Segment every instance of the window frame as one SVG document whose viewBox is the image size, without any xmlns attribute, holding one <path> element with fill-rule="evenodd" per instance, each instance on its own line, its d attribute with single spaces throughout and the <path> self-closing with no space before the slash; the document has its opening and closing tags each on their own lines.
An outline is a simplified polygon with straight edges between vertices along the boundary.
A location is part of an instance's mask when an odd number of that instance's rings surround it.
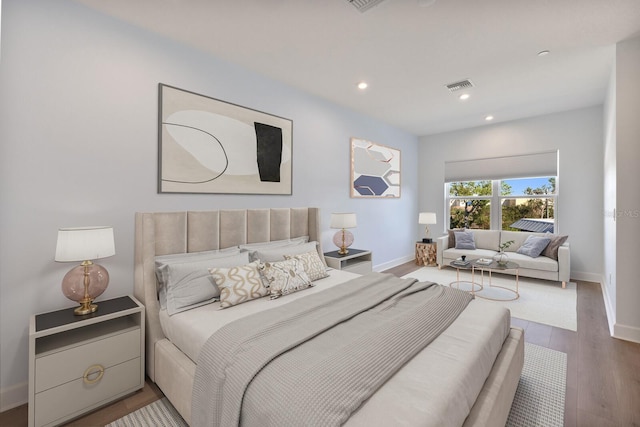
<svg viewBox="0 0 640 427">
<path fill-rule="evenodd" d="M 554 176 L 545 176 L 514 178 L 490 179 L 463 180 L 452 182 L 445 182 L 445 186 L 444 190 L 445 194 L 445 210 L 443 218 L 447 218 L 444 231 L 450 230 L 451 200 L 489 200 L 490 212 L 490 229 L 502 231 L 502 203 L 507 199 L 522 199 L 526 200 L 537 199 L 552 199 L 553 213 L 554 234 L 558 234 L 558 202 L 559 198 L 558 175 Z M 514 179 L 527 179 L 530 178 L 555 178 L 555 193 L 551 194 L 531 195 L 501 195 L 502 182 Z M 450 184 L 462 182 L 479 182 L 482 181 L 491 181 L 492 194 L 485 196 L 452 196 L 450 193 Z"/>
</svg>

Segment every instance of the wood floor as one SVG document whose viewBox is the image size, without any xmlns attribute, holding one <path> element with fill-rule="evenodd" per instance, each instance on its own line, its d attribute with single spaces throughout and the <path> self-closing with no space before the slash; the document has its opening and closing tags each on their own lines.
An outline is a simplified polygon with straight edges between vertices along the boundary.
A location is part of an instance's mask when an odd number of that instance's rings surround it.
<svg viewBox="0 0 640 427">
<path fill-rule="evenodd" d="M 610 338 L 600 284 L 577 281 L 577 332 L 570 331 L 546 325 L 513 318 L 512 323 L 525 329 L 525 341 L 566 353 L 568 358 L 565 412 L 565 427 L 579 427 L 640 426 L 640 344 Z M 162 392 L 148 380 L 143 390 L 65 425 L 81 427 L 102 426 L 119 418 L 162 397 Z M 27 426 L 27 405 L 0 413 L 0 426 Z M 407 274 L 418 268 L 412 261 L 386 271 L 401 276 Z"/>
</svg>

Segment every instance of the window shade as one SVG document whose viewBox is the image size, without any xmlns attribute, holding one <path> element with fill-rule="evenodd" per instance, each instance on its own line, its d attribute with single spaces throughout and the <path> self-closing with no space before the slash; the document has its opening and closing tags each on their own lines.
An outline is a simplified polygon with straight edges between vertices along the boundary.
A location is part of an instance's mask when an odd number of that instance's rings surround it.
<svg viewBox="0 0 640 427">
<path fill-rule="evenodd" d="M 542 176 L 557 176 L 558 172 L 558 150 L 554 151 L 510 156 L 454 161 L 445 161 L 445 182 L 451 182 L 485 180 L 515 178 L 522 178 Z"/>
</svg>

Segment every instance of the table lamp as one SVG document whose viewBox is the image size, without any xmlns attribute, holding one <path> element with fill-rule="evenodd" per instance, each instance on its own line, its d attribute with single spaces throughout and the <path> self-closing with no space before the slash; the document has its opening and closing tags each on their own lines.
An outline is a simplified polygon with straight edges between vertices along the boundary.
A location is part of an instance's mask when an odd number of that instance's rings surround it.
<svg viewBox="0 0 640 427">
<path fill-rule="evenodd" d="M 348 254 L 348 248 L 353 242 L 353 234 L 346 229 L 356 227 L 356 213 L 332 213 L 331 218 L 330 228 L 342 229 L 336 233 L 333 238 L 333 243 L 340 248 L 337 254 L 344 255 Z"/>
<path fill-rule="evenodd" d="M 55 258 L 55 262 L 77 262 L 81 260 L 81 264 L 70 270 L 64 277 L 62 283 L 62 291 L 66 297 L 81 304 L 74 311 L 74 315 L 85 315 L 95 312 L 98 308 L 97 304 L 93 304 L 93 300 L 102 294 L 108 286 L 109 276 L 105 268 L 91 261 L 115 255 L 113 228 L 108 226 L 97 226 L 95 227 L 59 228 L 58 233 Z"/>
<path fill-rule="evenodd" d="M 425 229 L 426 237 L 422 239 L 422 243 L 432 243 L 432 239 L 429 236 L 429 230 L 428 225 L 432 225 L 437 223 L 436 217 L 436 213 L 430 212 L 420 212 L 419 215 L 419 224 L 425 225 Z"/>
</svg>

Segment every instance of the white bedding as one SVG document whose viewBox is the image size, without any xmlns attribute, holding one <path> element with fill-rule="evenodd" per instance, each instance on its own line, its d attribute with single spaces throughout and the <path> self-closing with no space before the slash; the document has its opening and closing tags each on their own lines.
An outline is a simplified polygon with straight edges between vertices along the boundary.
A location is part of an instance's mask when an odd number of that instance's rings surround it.
<svg viewBox="0 0 640 427">
<path fill-rule="evenodd" d="M 477 397 L 509 332 L 510 316 L 508 309 L 499 309 L 480 300 L 474 300 L 452 325 L 381 387 L 347 422 L 346 426 L 396 425 L 461 426 Z M 358 276 L 344 271 L 330 270 L 330 277 L 314 282 L 317 286 L 274 300 L 262 298 L 219 311 L 219 302 L 169 316 L 164 309 L 160 311 L 160 321 L 164 332 L 168 339 L 195 362 L 201 348 L 210 335 L 229 322 L 252 313 L 282 305 L 315 292 L 319 292 Z M 386 407 L 400 407 L 402 411 L 380 410 Z"/>
</svg>

